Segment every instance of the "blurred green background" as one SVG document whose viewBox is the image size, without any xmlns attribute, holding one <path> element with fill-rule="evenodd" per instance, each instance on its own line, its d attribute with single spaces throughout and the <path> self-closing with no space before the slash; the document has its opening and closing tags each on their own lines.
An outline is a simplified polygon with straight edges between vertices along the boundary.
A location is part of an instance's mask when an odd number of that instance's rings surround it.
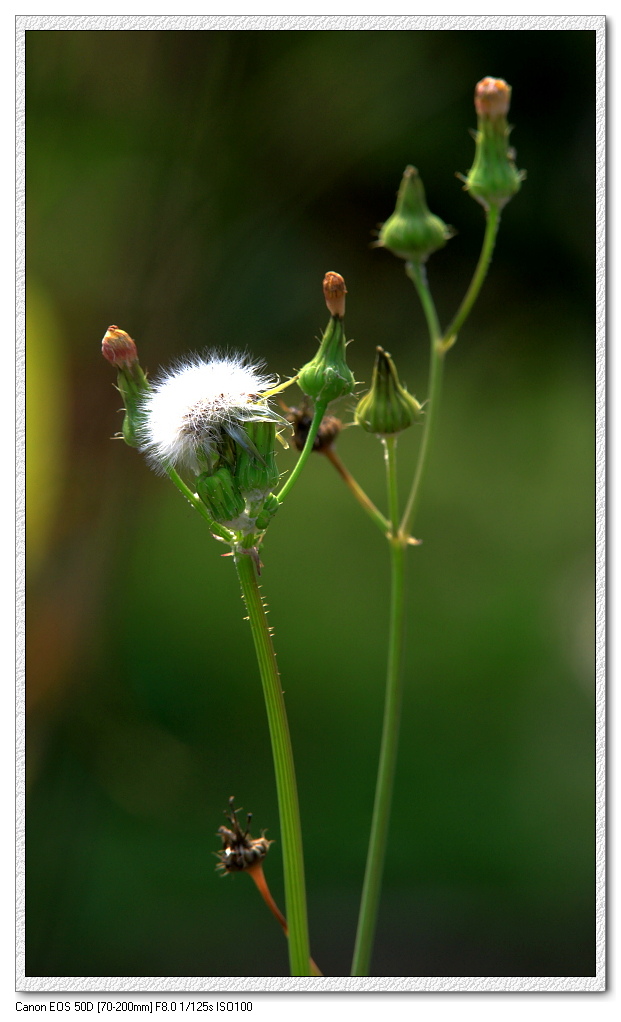
<svg viewBox="0 0 621 1022">
<path fill-rule="evenodd" d="M 403 168 L 413 162 L 422 173 L 430 206 L 459 232 L 429 263 L 430 280 L 444 324 L 456 309 L 477 258 L 485 218 L 454 177 L 472 164 L 473 87 L 485 75 L 503 76 L 513 85 L 512 141 L 529 179 L 506 209 L 488 282 L 447 364 L 442 416 L 416 530 L 425 543 L 410 553 L 406 693 L 393 821 L 373 973 L 382 976 L 582 976 L 594 973 L 593 485 L 595 33 L 586 31 L 27 31 L 27 308 L 28 684 L 27 975 L 35 976 L 286 976 L 286 942 L 247 878 L 216 876 L 217 829 L 231 794 L 275 840 L 265 869 L 275 897 L 283 905 L 274 780 L 260 685 L 233 568 L 176 490 L 149 471 L 140 454 L 111 438 L 122 424 L 113 372 L 100 356 L 100 340 L 110 322 L 130 331 L 151 374 L 174 357 L 209 347 L 245 349 L 284 377 L 311 357 L 327 317 L 320 289 L 324 272 L 336 269 L 348 282 L 349 360 L 358 380 L 369 382 L 375 345 L 390 349 L 411 392 L 426 396 L 427 342 L 422 314 L 400 261 L 371 245 L 377 225 L 391 213 Z M 316 457 L 269 530 L 263 576 L 292 728 L 302 808 L 313 955 L 326 975 L 348 975 L 368 836 L 383 697 L 388 569 L 385 545 L 328 464 Z M 383 502 L 383 455 L 376 439 L 351 428 L 339 440 L 339 453 L 376 500 Z M 413 429 L 401 441 L 404 488 L 421 431 Z M 295 462 L 290 450 L 279 455 L 283 472 Z M 352 400 L 339 409 L 350 422 Z"/>
</svg>

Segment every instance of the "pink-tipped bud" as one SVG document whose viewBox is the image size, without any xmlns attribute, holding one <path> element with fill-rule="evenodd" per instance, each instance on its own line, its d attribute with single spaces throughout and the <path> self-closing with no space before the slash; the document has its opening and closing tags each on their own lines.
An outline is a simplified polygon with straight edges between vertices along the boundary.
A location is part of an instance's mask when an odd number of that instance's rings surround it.
<svg viewBox="0 0 621 1022">
<path fill-rule="evenodd" d="M 478 117 L 493 120 L 506 116 L 509 110 L 511 95 L 511 88 L 504 80 L 491 77 L 486 77 L 476 84 L 474 99 L 475 109 Z"/>
<path fill-rule="evenodd" d="M 136 346 L 134 341 L 126 332 L 115 325 L 110 325 L 102 341 L 102 354 L 112 365 L 119 369 L 129 369 L 138 362 L 138 356 Z"/>
<path fill-rule="evenodd" d="M 347 291 L 343 277 L 339 274 L 335 272 L 330 271 L 326 273 L 323 282 L 323 290 L 327 308 L 333 317 L 343 318 L 345 313 L 345 296 Z"/>
</svg>

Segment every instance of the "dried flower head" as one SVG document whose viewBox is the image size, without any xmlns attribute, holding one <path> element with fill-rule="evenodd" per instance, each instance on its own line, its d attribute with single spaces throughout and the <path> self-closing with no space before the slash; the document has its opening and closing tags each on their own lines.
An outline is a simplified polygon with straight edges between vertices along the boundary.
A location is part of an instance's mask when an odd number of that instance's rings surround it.
<svg viewBox="0 0 621 1022">
<path fill-rule="evenodd" d="M 293 427 L 292 443 L 298 451 L 303 451 L 313 418 L 312 410 L 305 399 L 300 406 L 286 409 L 286 417 Z M 341 420 L 334 416 L 328 414 L 323 417 L 313 445 L 313 451 L 323 452 L 334 443 L 343 427 Z"/>
<path fill-rule="evenodd" d="M 156 470 L 167 466 L 187 468 L 197 473 L 211 467 L 225 434 L 242 445 L 248 444 L 242 429 L 244 423 L 260 420 L 275 422 L 283 421 L 270 407 L 261 394 L 277 383 L 275 379 L 264 374 L 260 365 L 251 365 L 244 355 L 223 356 L 212 354 L 206 359 L 195 357 L 179 363 L 163 374 L 144 398 L 142 407 L 143 417 L 140 445 Z"/>
<path fill-rule="evenodd" d="M 218 833 L 222 841 L 222 850 L 216 854 L 220 860 L 216 868 L 223 872 L 237 872 L 247 870 L 261 862 L 265 858 L 272 842 L 265 838 L 263 834 L 257 840 L 251 837 L 249 830 L 252 814 L 248 812 L 245 832 L 241 830 L 236 814 L 241 810 L 235 810 L 233 796 L 229 800 L 229 809 L 225 814 L 232 827 L 220 826 Z"/>
</svg>

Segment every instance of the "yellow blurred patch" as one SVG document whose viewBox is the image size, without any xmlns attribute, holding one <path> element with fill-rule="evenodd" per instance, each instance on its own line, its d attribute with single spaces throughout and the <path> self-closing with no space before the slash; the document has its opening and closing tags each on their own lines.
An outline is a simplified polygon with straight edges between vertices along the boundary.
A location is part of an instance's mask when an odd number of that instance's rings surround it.
<svg viewBox="0 0 621 1022">
<path fill-rule="evenodd" d="M 59 510 L 58 504 L 66 465 L 66 353 L 62 338 L 62 331 L 53 305 L 42 289 L 32 283 L 28 286 L 26 300 L 26 536 L 28 573 L 36 571 L 47 551 L 53 525 Z"/>
</svg>

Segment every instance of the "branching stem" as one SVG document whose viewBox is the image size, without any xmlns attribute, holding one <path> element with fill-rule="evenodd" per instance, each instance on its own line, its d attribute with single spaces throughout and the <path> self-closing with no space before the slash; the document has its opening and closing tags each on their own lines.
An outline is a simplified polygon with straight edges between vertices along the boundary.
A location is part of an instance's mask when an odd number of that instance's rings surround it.
<svg viewBox="0 0 621 1022">
<path fill-rule="evenodd" d="M 428 285 L 424 267 L 420 264 L 408 263 L 406 271 L 414 283 L 420 298 L 428 324 L 430 340 L 430 371 L 428 399 L 425 408 L 425 419 L 422 439 L 414 476 L 404 512 L 401 520 L 400 531 L 403 537 L 408 536 L 413 526 L 414 518 L 420 496 L 421 485 L 427 466 L 431 442 L 438 415 L 443 372 L 444 352 L 440 335 L 440 327 L 434 303 Z"/>
<path fill-rule="evenodd" d="M 499 209 L 493 206 L 488 212 L 485 232 L 480 257 L 468 290 L 446 333 L 442 333 L 434 301 L 428 285 L 425 267 L 422 263 L 406 263 L 406 272 L 416 287 L 426 320 L 430 339 L 430 365 L 429 388 L 424 429 L 413 479 L 403 515 L 399 521 L 396 463 L 396 437 L 384 438 L 387 486 L 391 525 L 388 536 L 391 554 L 391 602 L 389 632 L 387 676 L 383 726 L 373 815 L 351 976 L 368 976 L 378 912 L 397 756 L 402 696 L 402 664 L 404 639 L 405 577 L 405 552 L 407 544 L 412 542 L 411 531 L 419 503 L 422 483 L 427 468 L 432 439 L 438 418 L 445 354 L 454 343 L 478 296 L 491 260 L 500 219 Z"/>
<path fill-rule="evenodd" d="M 443 350 L 447 350 L 453 345 L 479 294 L 490 264 L 500 221 L 500 210 L 498 206 L 491 206 L 487 212 L 486 228 L 479 260 L 476 267 L 469 287 L 456 315 L 446 331 L 442 343 Z"/>
</svg>

